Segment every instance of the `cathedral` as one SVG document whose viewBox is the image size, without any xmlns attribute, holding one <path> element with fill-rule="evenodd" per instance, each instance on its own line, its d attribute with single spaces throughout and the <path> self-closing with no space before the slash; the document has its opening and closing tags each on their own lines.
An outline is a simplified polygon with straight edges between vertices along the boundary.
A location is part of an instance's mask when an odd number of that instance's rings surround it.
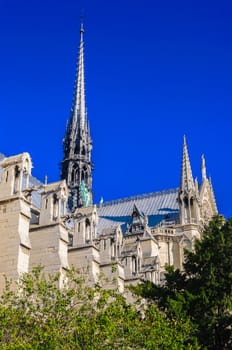
<svg viewBox="0 0 232 350">
<path fill-rule="evenodd" d="M 204 225 L 218 212 L 211 180 L 207 176 L 204 155 L 201 159 L 202 169 L 201 184 L 193 178 L 187 144 L 185 136 L 183 142 L 180 184 L 179 188 L 169 189 L 106 202 L 101 202 L 97 205 L 93 203 L 92 186 L 92 173 L 93 165 L 91 159 L 92 144 L 85 100 L 84 47 L 84 30 L 82 25 L 80 31 L 80 42 L 73 102 L 70 119 L 67 125 L 63 142 L 63 159 L 61 163 L 61 180 L 54 183 L 43 183 L 31 175 L 32 161 L 28 152 L 7 157 L 0 153 L 0 292 L 4 287 L 5 277 L 16 282 L 22 273 L 31 271 L 35 266 L 42 265 L 46 274 L 60 273 L 60 286 L 64 282 L 67 270 L 73 266 L 86 277 L 86 283 L 95 284 L 101 276 L 105 276 L 107 288 L 117 288 L 122 292 L 125 286 L 148 280 L 160 285 L 164 278 L 165 265 L 170 265 L 182 269 L 185 248 L 192 250 L 195 239 L 200 239 Z"/>
</svg>

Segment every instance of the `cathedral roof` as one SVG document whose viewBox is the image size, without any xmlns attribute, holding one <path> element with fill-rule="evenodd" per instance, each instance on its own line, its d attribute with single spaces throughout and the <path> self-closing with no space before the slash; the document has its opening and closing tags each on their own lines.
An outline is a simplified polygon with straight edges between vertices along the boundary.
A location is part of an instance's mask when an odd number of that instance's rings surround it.
<svg viewBox="0 0 232 350">
<path fill-rule="evenodd" d="M 111 229 L 121 226 L 123 232 L 125 232 L 128 225 L 131 224 L 131 217 L 134 207 L 135 207 L 148 218 L 148 226 L 153 227 L 159 224 L 162 225 L 174 224 L 178 221 L 179 213 L 179 209 L 177 200 L 179 188 L 166 190 L 139 195 L 129 197 L 102 203 L 98 205 L 97 210 L 99 216 L 98 233 L 102 233 L 106 229 Z M 41 194 L 35 189 L 39 187 L 43 184 L 37 179 L 30 175 L 29 180 L 29 188 L 36 187 L 32 194 L 32 202 L 35 207 L 40 208 L 41 206 Z M 1 165 L 0 167 L 0 179 L 1 177 Z"/>
<path fill-rule="evenodd" d="M 100 233 L 105 228 L 109 227 L 113 227 L 121 225 L 123 231 L 125 232 L 127 225 L 131 223 L 131 216 L 133 209 L 134 205 L 148 217 L 148 224 L 152 227 L 161 224 L 165 221 L 165 224 L 171 223 L 175 223 L 179 215 L 179 209 L 177 200 L 178 194 L 178 188 L 174 189 L 166 190 L 163 191 L 134 196 L 117 200 L 115 200 L 103 203 L 98 206 L 98 213 L 99 217 L 98 232 Z"/>
<path fill-rule="evenodd" d="M 41 194 L 37 191 L 33 191 L 32 194 L 32 203 L 35 207 L 40 208 L 41 206 Z M 38 179 L 33 176 L 30 175 L 29 178 L 29 186 L 27 187 L 31 188 L 34 187 L 38 187 L 42 185 L 42 182 L 38 180 Z"/>
</svg>

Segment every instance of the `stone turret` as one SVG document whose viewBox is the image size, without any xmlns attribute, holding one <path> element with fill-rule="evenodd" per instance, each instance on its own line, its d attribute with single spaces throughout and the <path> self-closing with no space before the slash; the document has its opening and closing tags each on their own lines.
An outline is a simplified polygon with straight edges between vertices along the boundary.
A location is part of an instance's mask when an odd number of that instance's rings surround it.
<svg viewBox="0 0 232 350">
<path fill-rule="evenodd" d="M 31 246 L 29 235 L 29 228 L 31 215 L 30 208 L 31 203 L 25 198 L 23 190 L 28 187 L 29 179 L 31 172 L 32 165 L 30 155 L 27 153 L 23 153 L 16 156 L 5 158 L 1 161 L 2 175 L 0 185 L 0 253 L 0 290 L 2 290 L 4 283 L 2 276 L 6 275 L 8 279 L 12 279 L 12 281 L 17 281 L 21 273 L 28 272 L 29 268 L 29 258 Z"/>
<path fill-rule="evenodd" d="M 124 281 L 125 277 L 124 270 L 123 266 L 120 260 L 123 239 L 123 235 L 120 226 L 113 228 L 104 229 L 99 237 L 100 253 L 100 263 L 101 261 L 100 267 L 103 274 L 103 282 L 105 285 L 107 282 L 107 288 L 113 288 L 117 287 L 122 292 L 124 289 Z"/>
<path fill-rule="evenodd" d="M 41 225 L 47 224 L 58 221 L 65 216 L 66 212 L 66 208 L 68 192 L 67 186 L 65 181 L 60 181 L 58 182 L 49 184 L 42 187 L 41 194 L 41 209 L 39 223 Z"/>
<path fill-rule="evenodd" d="M 145 216 L 143 212 L 142 213 L 134 203 L 133 210 L 131 216 L 131 224 L 130 224 L 126 233 L 127 234 L 134 234 L 136 235 L 140 233 L 143 234 L 146 229 L 147 229 L 148 223 L 147 217 Z"/>
<path fill-rule="evenodd" d="M 76 268 L 81 270 L 81 273 L 86 275 L 86 280 L 91 284 L 97 283 L 100 272 L 100 265 L 99 248 L 96 241 L 97 235 L 97 229 L 98 217 L 97 213 L 96 206 L 89 207 L 79 208 L 72 214 L 71 219 L 71 226 L 73 227 L 73 231 L 72 244 L 69 245 L 69 263 Z"/>
<path fill-rule="evenodd" d="M 41 195 L 41 206 L 39 220 L 39 224 L 31 224 L 30 229 L 30 238 L 32 246 L 30 257 L 30 269 L 38 265 L 43 266 L 46 274 L 59 273 L 60 277 L 59 282 L 61 287 L 66 275 L 66 271 L 69 266 L 68 261 L 68 241 L 69 243 L 68 231 L 63 222 L 66 214 L 66 205 L 68 192 L 65 180 L 57 182 L 43 185 L 42 184 L 38 190 Z"/>
<path fill-rule="evenodd" d="M 212 182 L 211 178 L 207 178 L 205 159 L 204 155 L 202 155 L 201 163 L 202 175 L 202 182 L 200 188 L 199 195 L 201 206 L 201 220 L 202 224 L 204 224 L 208 222 L 212 217 L 218 213 L 217 208 Z"/>
<path fill-rule="evenodd" d="M 199 209 L 199 201 L 197 183 L 193 179 L 190 161 L 188 153 L 187 145 L 185 135 L 184 138 L 183 145 L 182 160 L 181 179 L 180 184 L 180 188 L 178 198 L 179 203 L 180 207 L 180 221 L 181 225 L 193 223 L 198 223 L 200 218 Z"/>
<path fill-rule="evenodd" d="M 18 195 L 22 194 L 22 191 L 28 187 L 29 177 L 31 174 L 32 165 L 30 155 L 27 153 L 23 153 L 18 155 L 9 157 L 3 159 L 1 163 L 2 171 L 2 177 L 0 185 L 0 198 L 4 198 L 8 196 L 14 195 Z"/>
</svg>

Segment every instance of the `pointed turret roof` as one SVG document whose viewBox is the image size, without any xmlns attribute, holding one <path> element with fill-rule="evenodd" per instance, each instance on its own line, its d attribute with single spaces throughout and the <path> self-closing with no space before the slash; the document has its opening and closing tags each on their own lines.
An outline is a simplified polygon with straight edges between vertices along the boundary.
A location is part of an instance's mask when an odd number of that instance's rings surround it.
<svg viewBox="0 0 232 350">
<path fill-rule="evenodd" d="M 144 217 L 144 213 L 140 211 L 135 203 L 134 203 L 132 212 L 132 216 L 135 216 Z"/>
<path fill-rule="evenodd" d="M 184 191 L 188 192 L 193 189 L 194 189 L 194 182 L 192 174 L 191 166 L 189 157 L 188 152 L 186 140 L 186 138 L 184 134 L 183 143 L 182 164 L 181 176 L 181 180 L 180 187 L 182 191 Z"/>
<path fill-rule="evenodd" d="M 84 69 L 84 39 L 83 41 L 84 32 L 83 23 L 81 23 L 80 32 L 80 39 L 79 52 L 77 68 L 76 81 L 75 83 L 74 94 L 72 110 L 72 125 L 73 129 L 78 123 L 82 130 L 87 127 L 86 122 L 86 115 L 85 94 L 85 90 Z"/>
<path fill-rule="evenodd" d="M 209 178 L 209 182 L 211 193 L 213 204 L 215 212 L 215 214 L 218 214 L 217 203 L 216 205 L 216 200 L 213 187 L 212 180 L 210 176 Z"/>
</svg>

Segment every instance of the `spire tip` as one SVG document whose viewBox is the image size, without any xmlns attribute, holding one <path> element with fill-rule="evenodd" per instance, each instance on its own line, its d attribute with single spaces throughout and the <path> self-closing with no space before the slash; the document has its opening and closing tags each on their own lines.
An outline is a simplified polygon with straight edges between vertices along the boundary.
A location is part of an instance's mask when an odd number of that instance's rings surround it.
<svg viewBox="0 0 232 350">
<path fill-rule="evenodd" d="M 202 180 L 206 179 L 206 171 L 205 158 L 203 153 L 201 157 L 201 161 L 202 175 Z"/>
<path fill-rule="evenodd" d="M 80 33 L 84 33 L 84 27 L 83 20 L 81 20 L 80 31 Z"/>
<path fill-rule="evenodd" d="M 83 12 L 85 11 L 82 10 L 82 13 L 80 17 L 80 29 L 81 39 L 83 39 L 84 29 L 84 13 Z"/>
</svg>

